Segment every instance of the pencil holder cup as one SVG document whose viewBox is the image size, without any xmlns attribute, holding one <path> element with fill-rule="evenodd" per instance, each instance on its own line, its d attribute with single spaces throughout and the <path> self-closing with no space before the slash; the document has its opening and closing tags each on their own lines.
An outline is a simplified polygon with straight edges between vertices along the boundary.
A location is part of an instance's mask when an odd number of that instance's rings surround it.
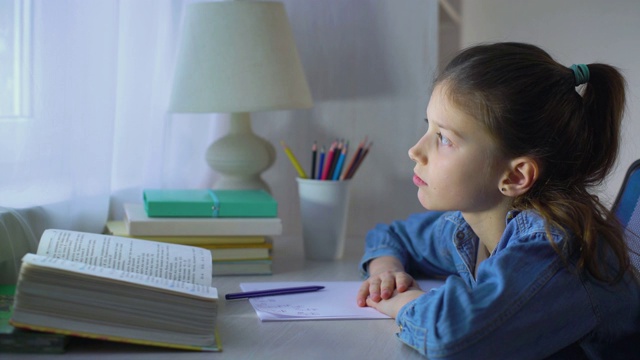
<svg viewBox="0 0 640 360">
<path fill-rule="evenodd" d="M 303 235 L 303 241 L 305 257 L 312 260 L 333 260 L 341 258 L 344 251 L 349 205 L 350 180 L 337 181 L 325 180 L 318 180 L 297 178 Z"/>
</svg>

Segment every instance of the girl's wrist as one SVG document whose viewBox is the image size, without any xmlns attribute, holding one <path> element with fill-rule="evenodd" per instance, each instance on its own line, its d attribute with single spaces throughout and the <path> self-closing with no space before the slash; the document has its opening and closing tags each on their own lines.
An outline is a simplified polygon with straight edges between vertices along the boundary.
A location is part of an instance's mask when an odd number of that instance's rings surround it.
<svg viewBox="0 0 640 360">
<path fill-rule="evenodd" d="M 388 256 L 384 256 L 371 260 L 368 265 L 368 271 L 371 277 L 372 276 L 385 272 L 392 272 L 390 273 L 399 272 L 403 272 L 405 271 L 400 261 L 394 257 Z"/>
</svg>

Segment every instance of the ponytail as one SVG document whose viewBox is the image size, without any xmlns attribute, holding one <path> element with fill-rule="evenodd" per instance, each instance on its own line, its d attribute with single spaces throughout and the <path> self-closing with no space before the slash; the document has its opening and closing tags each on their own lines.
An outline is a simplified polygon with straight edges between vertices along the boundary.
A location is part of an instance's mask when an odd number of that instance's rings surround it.
<svg viewBox="0 0 640 360">
<path fill-rule="evenodd" d="M 622 121 L 625 105 L 625 80 L 617 69 L 609 65 L 596 63 L 589 65 L 590 78 L 584 89 L 583 98 L 583 115 L 584 123 L 589 125 L 592 129 L 589 133 L 598 134 L 592 137 L 590 144 L 592 158 L 588 160 L 585 169 L 588 174 L 587 183 L 598 183 L 602 181 L 614 166 L 619 150 L 621 119 Z"/>
</svg>

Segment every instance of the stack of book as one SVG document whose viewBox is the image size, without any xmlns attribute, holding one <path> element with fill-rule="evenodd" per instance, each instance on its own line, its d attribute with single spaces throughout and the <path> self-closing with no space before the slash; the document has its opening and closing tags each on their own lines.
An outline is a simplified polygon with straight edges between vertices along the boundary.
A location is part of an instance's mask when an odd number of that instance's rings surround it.
<svg viewBox="0 0 640 360">
<path fill-rule="evenodd" d="M 211 250 L 213 263 L 212 272 L 213 276 L 228 275 L 267 275 L 272 273 L 272 260 L 273 242 L 271 236 L 282 235 L 282 221 L 277 216 L 277 203 L 271 195 L 261 190 L 172 190 L 146 189 L 143 195 L 143 203 L 130 203 L 124 205 L 125 215 L 123 221 L 108 221 L 107 232 L 112 235 L 202 247 Z"/>
</svg>

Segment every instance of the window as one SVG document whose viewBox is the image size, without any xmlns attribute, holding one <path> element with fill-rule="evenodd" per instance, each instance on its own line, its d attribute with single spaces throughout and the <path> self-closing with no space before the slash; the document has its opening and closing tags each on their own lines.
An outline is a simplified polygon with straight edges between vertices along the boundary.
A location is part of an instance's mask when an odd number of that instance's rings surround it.
<svg viewBox="0 0 640 360">
<path fill-rule="evenodd" d="M 0 121 L 18 120 L 30 117 L 32 109 L 31 104 L 31 83 L 32 65 L 31 59 L 32 37 L 31 27 L 32 23 L 32 0 L 0 0 Z"/>
</svg>

